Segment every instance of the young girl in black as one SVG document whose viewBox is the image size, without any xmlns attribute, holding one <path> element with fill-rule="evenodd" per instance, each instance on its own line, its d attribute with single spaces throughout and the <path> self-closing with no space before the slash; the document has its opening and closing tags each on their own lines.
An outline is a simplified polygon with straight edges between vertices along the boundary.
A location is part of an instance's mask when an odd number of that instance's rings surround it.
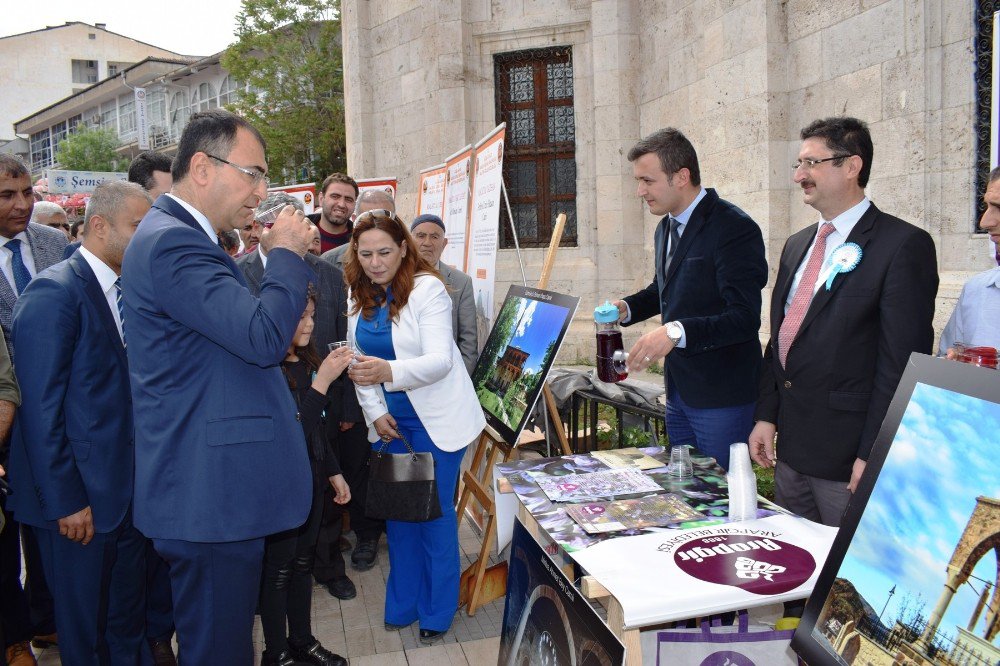
<svg viewBox="0 0 1000 666">
<path fill-rule="evenodd" d="M 311 574 L 320 523 L 325 484 L 332 484 L 337 504 L 346 504 L 350 499 L 350 491 L 328 442 L 321 420 L 327 401 L 326 393 L 332 381 L 338 378 L 351 361 L 352 351 L 346 347 L 331 352 L 322 363 L 310 339 L 314 326 L 315 296 L 311 293 L 282 368 L 296 401 L 308 448 L 314 477 L 313 502 L 309 517 L 301 527 L 269 536 L 265 543 L 262 590 L 259 608 L 266 649 L 262 656 L 262 666 L 291 666 L 302 663 L 323 666 L 339 666 L 347 663 L 345 659 L 324 648 L 312 634 L 310 621 L 312 584 Z"/>
</svg>

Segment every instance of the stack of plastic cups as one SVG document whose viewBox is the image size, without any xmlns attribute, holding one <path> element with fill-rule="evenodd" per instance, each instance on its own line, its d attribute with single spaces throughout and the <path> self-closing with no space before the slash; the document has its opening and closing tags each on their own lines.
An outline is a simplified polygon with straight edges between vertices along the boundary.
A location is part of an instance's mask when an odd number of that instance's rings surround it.
<svg viewBox="0 0 1000 666">
<path fill-rule="evenodd" d="M 727 475 L 727 481 L 729 493 L 729 520 L 734 521 L 752 520 L 756 518 L 757 506 L 757 496 L 756 477 L 752 468 L 747 443 L 733 443 L 730 448 L 730 465 Z"/>
</svg>

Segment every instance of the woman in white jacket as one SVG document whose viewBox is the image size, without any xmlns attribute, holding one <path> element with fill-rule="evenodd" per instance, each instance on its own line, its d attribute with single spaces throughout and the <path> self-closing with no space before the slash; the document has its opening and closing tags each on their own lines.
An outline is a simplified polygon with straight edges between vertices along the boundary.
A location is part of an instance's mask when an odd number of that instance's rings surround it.
<svg viewBox="0 0 1000 666">
<path fill-rule="evenodd" d="M 406 452 L 400 437 L 401 433 L 417 452 L 428 451 L 433 454 L 442 518 L 421 523 L 386 521 L 390 563 L 384 619 L 387 630 L 395 630 L 419 621 L 421 642 L 434 643 L 449 629 L 458 605 L 460 566 L 454 498 L 460 464 L 466 446 L 477 437 L 485 426 L 484 416 L 452 333 L 452 302 L 436 269 L 420 256 L 403 222 L 387 210 L 374 210 L 361 214 L 354 223 L 350 250 L 345 257 L 345 280 L 349 286 L 348 323 L 349 342 L 360 352 L 349 372 L 369 427 L 369 441 L 390 441 L 389 452 Z"/>
</svg>

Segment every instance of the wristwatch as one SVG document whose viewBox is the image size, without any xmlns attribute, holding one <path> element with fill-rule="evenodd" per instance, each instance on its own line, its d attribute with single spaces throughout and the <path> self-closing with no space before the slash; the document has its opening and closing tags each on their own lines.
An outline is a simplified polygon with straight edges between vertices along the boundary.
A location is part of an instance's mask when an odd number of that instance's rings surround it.
<svg viewBox="0 0 1000 666">
<path fill-rule="evenodd" d="M 664 325 L 668 336 L 675 346 L 680 343 L 683 333 L 683 329 L 677 321 L 671 321 Z"/>
</svg>

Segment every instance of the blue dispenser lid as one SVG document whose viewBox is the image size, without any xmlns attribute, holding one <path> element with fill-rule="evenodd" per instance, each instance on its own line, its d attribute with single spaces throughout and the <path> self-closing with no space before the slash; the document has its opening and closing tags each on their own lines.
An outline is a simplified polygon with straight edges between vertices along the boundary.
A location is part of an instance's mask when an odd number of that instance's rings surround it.
<svg viewBox="0 0 1000 666">
<path fill-rule="evenodd" d="M 609 301 L 605 301 L 605 303 L 595 308 L 594 313 L 594 318 L 597 323 L 614 323 L 618 321 L 619 317 L 619 309 Z"/>
</svg>

